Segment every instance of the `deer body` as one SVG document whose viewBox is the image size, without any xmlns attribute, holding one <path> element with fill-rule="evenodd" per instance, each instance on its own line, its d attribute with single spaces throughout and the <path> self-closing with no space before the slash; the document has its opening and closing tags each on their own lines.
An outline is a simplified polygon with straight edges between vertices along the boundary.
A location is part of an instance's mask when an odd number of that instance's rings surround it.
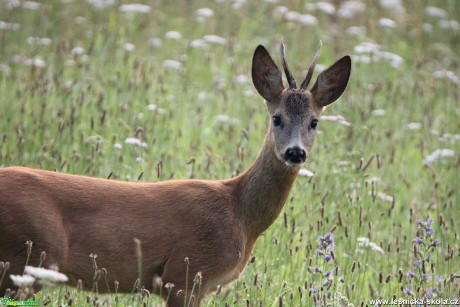
<svg viewBox="0 0 460 307">
<path fill-rule="evenodd" d="M 268 129 L 263 147 L 255 162 L 241 175 L 227 180 L 176 180 L 152 183 L 133 183 L 64 174 L 21 167 L 0 168 L 0 261 L 10 261 L 10 274 L 21 274 L 27 257 L 23 243 L 30 239 L 34 245 L 29 264 L 38 265 L 41 251 L 47 252 L 45 265 L 57 264 L 60 271 L 68 276 L 73 284 L 80 278 L 86 288 L 92 289 L 94 270 L 89 254 L 97 254 L 97 265 L 107 270 L 110 287 L 117 280 L 120 284 L 119 292 L 131 292 L 138 276 L 137 263 L 133 239 L 138 238 L 142 244 L 142 285 L 152 291 L 152 277 L 160 276 L 164 284 L 173 283 L 174 287 L 167 303 L 171 306 L 181 306 L 192 297 L 197 306 L 203 297 L 219 285 L 224 285 L 237 278 L 245 267 L 257 238 L 269 227 L 280 213 L 301 165 L 306 159 L 312 144 L 317 121 L 324 105 L 331 103 L 341 95 L 348 81 L 351 63 L 347 56 L 321 74 L 310 92 L 293 88 L 285 89 L 281 80 L 281 73 L 265 49 L 259 45 L 254 55 L 252 72 L 255 88 L 266 99 L 268 110 L 273 119 Z M 202 284 L 194 293 L 190 293 L 195 275 L 199 272 L 202 276 Z M 101 293 L 107 290 L 102 279 L 98 288 Z M 0 290 L 14 286 L 5 280 Z M 189 292 L 177 297 L 176 292 L 187 288 Z M 162 289 L 163 298 L 167 298 L 167 289 Z M 189 262 L 187 279 L 185 257 Z M 283 66 L 288 69 L 283 53 Z"/>
</svg>

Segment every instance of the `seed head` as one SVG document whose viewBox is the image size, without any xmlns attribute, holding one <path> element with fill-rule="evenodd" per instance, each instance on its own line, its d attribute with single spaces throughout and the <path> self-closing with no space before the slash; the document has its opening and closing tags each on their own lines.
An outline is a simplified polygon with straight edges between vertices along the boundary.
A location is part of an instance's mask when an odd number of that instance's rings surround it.
<svg viewBox="0 0 460 307">
<path fill-rule="evenodd" d="M 200 272 L 198 272 L 194 278 L 194 284 L 201 286 L 202 284 L 202 273 Z"/>
</svg>

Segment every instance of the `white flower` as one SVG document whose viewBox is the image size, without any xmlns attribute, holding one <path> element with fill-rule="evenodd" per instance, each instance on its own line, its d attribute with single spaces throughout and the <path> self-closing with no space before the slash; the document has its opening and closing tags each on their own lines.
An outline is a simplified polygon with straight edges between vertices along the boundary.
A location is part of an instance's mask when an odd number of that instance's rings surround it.
<svg viewBox="0 0 460 307">
<path fill-rule="evenodd" d="M 323 120 L 336 122 L 340 124 L 340 125 L 347 126 L 351 126 L 352 124 L 347 121 L 342 115 L 321 115 L 320 118 L 320 120 Z"/>
<path fill-rule="evenodd" d="M 382 109 L 376 109 L 374 110 L 370 113 L 374 116 L 384 116 L 386 113 L 386 111 Z"/>
<path fill-rule="evenodd" d="M 10 279 L 12 280 L 15 285 L 20 287 L 23 286 L 30 286 L 34 283 L 35 279 L 33 276 L 25 274 L 26 275 L 10 275 Z"/>
<path fill-rule="evenodd" d="M 172 60 L 166 59 L 168 60 L 164 60 L 163 65 L 164 68 L 179 71 L 183 71 L 184 69 L 183 64 L 180 62 L 176 60 Z"/>
<path fill-rule="evenodd" d="M 368 184 L 377 183 L 382 183 L 382 181 L 380 177 L 374 177 L 376 176 L 372 177 L 366 180 L 367 185 Z"/>
<path fill-rule="evenodd" d="M 444 18 L 447 17 L 447 12 L 443 9 L 438 7 L 432 6 L 429 6 L 425 7 L 425 14 L 432 17 Z"/>
<path fill-rule="evenodd" d="M 209 8 L 201 8 L 196 11 L 197 16 L 201 17 L 208 18 L 212 17 L 214 14 L 213 10 Z"/>
<path fill-rule="evenodd" d="M 26 273 L 35 277 L 36 278 L 40 279 L 44 279 L 53 282 L 64 282 L 68 281 L 68 277 L 64 274 L 56 271 L 47 269 L 34 267 L 30 266 L 26 266 L 25 269 L 25 273 Z"/>
<path fill-rule="evenodd" d="M 445 133 L 439 137 L 440 141 L 445 142 L 452 143 L 450 144 L 460 141 L 460 134 L 453 134 L 453 135 L 449 133 Z"/>
<path fill-rule="evenodd" d="M 339 17 L 347 19 L 350 19 L 354 17 L 357 13 L 361 13 L 365 10 L 366 6 L 363 2 L 351 0 L 343 2 L 342 2 L 340 7 L 337 13 Z"/>
<path fill-rule="evenodd" d="M 454 157 L 455 154 L 453 150 L 449 149 L 436 149 L 434 152 L 427 156 L 425 158 L 423 161 L 424 164 L 432 164 L 437 161 L 443 158 L 447 158 Z"/>
<path fill-rule="evenodd" d="M 379 25 L 383 28 L 395 28 L 397 25 L 395 21 L 391 19 L 387 18 L 380 18 L 379 21 Z"/>
<path fill-rule="evenodd" d="M 183 37 L 182 36 L 179 32 L 175 31 L 169 31 L 165 33 L 165 38 L 168 39 L 175 40 L 179 40 Z"/>
<path fill-rule="evenodd" d="M 414 123 L 409 123 L 406 125 L 406 129 L 409 130 L 413 131 L 418 130 L 422 127 L 422 124 L 421 123 L 413 122 Z"/>
<path fill-rule="evenodd" d="M 136 48 L 134 44 L 130 43 L 125 43 L 124 46 L 123 45 L 125 51 L 128 52 L 133 52 L 135 49 Z"/>
<path fill-rule="evenodd" d="M 354 51 L 359 54 L 368 54 L 373 57 L 358 57 L 354 58 L 359 62 L 378 62 L 383 59 L 389 61 L 392 66 L 396 68 L 400 66 L 404 61 L 402 57 L 396 54 L 387 51 L 383 51 L 381 46 L 377 44 L 370 42 L 363 42 L 358 45 L 354 47 Z"/>
<path fill-rule="evenodd" d="M 155 48 L 159 48 L 163 45 L 163 41 L 159 38 L 154 37 L 149 40 L 150 47 L 151 46 Z"/>
<path fill-rule="evenodd" d="M 299 176 L 312 177 L 314 176 L 314 173 L 308 170 L 309 169 L 301 168 L 298 173 Z"/>
<path fill-rule="evenodd" d="M 237 10 L 240 9 L 243 5 L 244 3 L 245 5 L 246 0 L 233 0 L 233 4 L 232 5 L 233 9 Z"/>
<path fill-rule="evenodd" d="M 389 52 L 383 51 L 385 52 L 381 52 L 380 55 L 381 58 L 389 61 L 391 66 L 396 68 L 400 66 L 404 61 L 404 59 L 400 56 L 396 54 Z"/>
<path fill-rule="evenodd" d="M 112 146 L 116 149 L 121 149 L 122 148 L 122 144 L 118 143 L 116 143 Z"/>
<path fill-rule="evenodd" d="M 318 1 L 320 2 L 312 3 L 308 3 L 304 6 L 309 10 L 317 10 L 321 11 L 326 14 L 331 15 L 333 15 L 336 11 L 336 10 L 333 4 L 329 3 L 330 2 Z"/>
<path fill-rule="evenodd" d="M 361 63 L 368 64 L 372 62 L 372 58 L 366 55 L 353 55 L 352 57 L 353 61 L 357 63 Z"/>
<path fill-rule="evenodd" d="M 15 23 L 10 23 L 2 21 L 0 21 L 0 30 L 19 30 L 20 26 L 19 24 Z"/>
<path fill-rule="evenodd" d="M 384 254 L 384 250 L 375 243 L 370 241 L 369 238 L 364 237 L 361 237 L 357 238 L 358 243 L 358 247 L 369 247 L 374 251 Z M 363 251 L 362 249 L 358 249 L 355 251 L 362 253 Z"/>
<path fill-rule="evenodd" d="M 403 3 L 401 0 L 380 0 L 380 4 L 382 7 L 391 11 L 395 14 L 399 15 L 405 12 L 404 8 Z"/>
<path fill-rule="evenodd" d="M 166 111 L 165 109 L 161 108 L 158 106 L 154 104 L 151 104 L 147 105 L 147 107 L 148 110 L 156 112 L 160 114 L 164 114 Z"/>
<path fill-rule="evenodd" d="M 305 25 L 309 26 L 310 25 L 316 25 L 318 22 L 317 18 L 315 16 L 308 14 L 303 14 L 299 16 L 298 15 L 297 21 L 302 24 Z"/>
<path fill-rule="evenodd" d="M 240 85 L 244 85 L 249 83 L 249 77 L 245 75 L 237 75 L 237 76 L 233 78 L 233 82 L 236 84 Z"/>
<path fill-rule="evenodd" d="M 272 12 L 274 14 L 272 15 L 283 16 L 290 10 L 287 7 L 283 6 L 278 6 L 274 8 Z"/>
<path fill-rule="evenodd" d="M 460 84 L 460 80 L 459 78 L 454 72 L 445 70 L 434 71 L 433 76 L 434 78 L 439 79 L 444 78 L 449 80 L 458 85 Z"/>
<path fill-rule="evenodd" d="M 204 41 L 208 43 L 213 43 L 222 45 L 226 45 L 227 44 L 227 40 L 226 39 L 216 35 L 205 35 L 203 38 Z"/>
<path fill-rule="evenodd" d="M 232 125 L 236 125 L 240 122 L 238 118 L 234 118 L 230 117 L 229 116 L 224 114 L 221 114 L 214 117 L 214 123 L 218 125 L 227 124 Z"/>
<path fill-rule="evenodd" d="M 71 54 L 74 55 L 81 55 L 85 53 L 85 49 L 81 47 L 75 47 L 71 50 Z"/>
<path fill-rule="evenodd" d="M 205 50 L 209 49 L 209 46 L 204 40 L 200 39 L 195 39 L 197 40 L 192 40 L 190 43 L 190 47 L 195 48 L 197 48 Z"/>
<path fill-rule="evenodd" d="M 297 21 L 299 17 L 301 14 L 299 12 L 293 11 L 290 11 L 286 12 L 284 16 L 286 20 L 291 21 Z"/>
<path fill-rule="evenodd" d="M 136 146 L 145 147 L 143 148 L 147 147 L 147 144 L 136 138 L 126 138 L 124 143 L 127 144 L 138 145 Z"/>
<path fill-rule="evenodd" d="M 385 194 L 385 193 L 379 191 L 374 195 L 378 198 L 384 201 L 391 202 L 393 202 L 394 198 L 393 196 Z M 369 191 L 368 194 L 372 196 L 372 191 Z"/>
<path fill-rule="evenodd" d="M 460 24 L 458 21 L 454 20 L 440 20 L 439 23 L 440 28 L 448 30 L 456 30 L 460 29 Z"/>
<path fill-rule="evenodd" d="M 124 4 L 119 7 L 119 9 L 121 12 L 125 12 L 144 13 L 148 13 L 151 11 L 151 7 L 147 5 L 139 4 Z"/>
<path fill-rule="evenodd" d="M 350 188 L 351 189 L 356 189 L 354 190 L 361 188 L 361 184 L 358 182 L 352 182 L 352 184 L 351 182 L 349 186 Z"/>
<path fill-rule="evenodd" d="M 20 7 L 21 3 L 20 0 L 11 0 L 7 1 L 3 1 L 5 8 L 10 9 L 12 9 Z"/>
<path fill-rule="evenodd" d="M 23 1 L 22 8 L 25 9 L 33 10 L 37 10 L 41 7 L 41 3 L 40 3 L 33 1 L 25 1 L 24 3 Z"/>
<path fill-rule="evenodd" d="M 366 28 L 362 26 L 350 26 L 346 31 L 349 35 L 356 36 L 364 36 L 366 33 Z"/>
<path fill-rule="evenodd" d="M 381 46 L 375 43 L 369 42 L 363 42 L 358 45 L 354 47 L 354 51 L 359 54 L 367 53 L 371 53 L 370 54 L 379 52 L 381 50 Z"/>
<path fill-rule="evenodd" d="M 25 65 L 35 67 L 42 68 L 46 66 L 46 62 L 39 58 L 32 58 L 30 59 L 26 59 L 24 62 Z"/>
<path fill-rule="evenodd" d="M 115 0 L 87 0 L 88 3 L 96 9 L 100 10 L 104 9 L 109 8 L 115 5 Z"/>
</svg>

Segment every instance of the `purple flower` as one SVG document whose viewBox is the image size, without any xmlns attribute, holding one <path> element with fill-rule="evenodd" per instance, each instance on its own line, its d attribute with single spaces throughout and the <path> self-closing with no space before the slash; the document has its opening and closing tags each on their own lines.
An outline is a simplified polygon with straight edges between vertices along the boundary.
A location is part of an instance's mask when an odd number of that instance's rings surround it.
<svg viewBox="0 0 460 307">
<path fill-rule="evenodd" d="M 434 223 L 434 219 L 430 218 L 428 218 L 427 221 L 428 224 L 433 224 Z"/>
<path fill-rule="evenodd" d="M 429 287 L 427 291 L 426 296 L 427 298 L 431 298 L 433 294 L 433 287 Z"/>
<path fill-rule="evenodd" d="M 411 292 L 409 288 L 405 288 L 404 291 L 405 294 L 407 295 L 411 295 Z"/>
<path fill-rule="evenodd" d="M 426 227 L 425 228 L 425 232 L 426 230 L 427 234 L 433 234 L 435 232 L 433 228 L 429 226 L 428 226 Z"/>
<path fill-rule="evenodd" d="M 408 270 L 407 275 L 409 278 L 413 278 L 415 275 L 413 272 L 409 271 Z"/>
<path fill-rule="evenodd" d="M 440 242 L 439 241 L 438 239 L 437 239 L 433 241 L 432 246 L 438 246 Z"/>
<path fill-rule="evenodd" d="M 424 226 L 424 221 L 420 219 L 419 218 L 418 223 L 420 226 Z"/>
<path fill-rule="evenodd" d="M 327 298 L 330 298 L 332 296 L 332 292 L 330 291 L 328 291 L 327 294 Z"/>
<path fill-rule="evenodd" d="M 330 277 L 332 273 L 331 271 L 327 271 L 325 275 L 326 277 Z"/>
<path fill-rule="evenodd" d="M 332 260 L 332 256 L 330 254 L 326 254 L 328 255 L 325 255 L 325 260 L 328 262 Z"/>
<path fill-rule="evenodd" d="M 417 266 L 421 265 L 421 261 L 420 260 L 416 260 L 412 263 Z"/>
<path fill-rule="evenodd" d="M 320 249 L 324 250 L 329 249 L 331 249 L 332 250 L 334 246 L 334 241 L 332 235 L 332 233 L 327 233 L 324 237 L 322 236 L 318 236 L 317 242 L 318 242 Z"/>
<path fill-rule="evenodd" d="M 431 277 L 431 275 L 429 274 L 425 274 L 424 278 L 425 276 L 425 280 L 429 280 Z"/>
<path fill-rule="evenodd" d="M 415 237 L 414 242 L 418 244 L 421 244 L 423 241 L 421 238 L 417 237 Z"/>
<path fill-rule="evenodd" d="M 312 287 L 311 289 L 310 287 L 310 292 L 313 293 L 315 293 L 319 291 L 317 289 Z"/>
</svg>

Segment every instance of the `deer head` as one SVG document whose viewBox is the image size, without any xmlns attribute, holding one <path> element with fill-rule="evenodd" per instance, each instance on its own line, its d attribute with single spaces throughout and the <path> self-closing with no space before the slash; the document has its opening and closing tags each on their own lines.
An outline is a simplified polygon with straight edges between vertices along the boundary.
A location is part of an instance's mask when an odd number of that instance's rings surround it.
<svg viewBox="0 0 460 307">
<path fill-rule="evenodd" d="M 289 86 L 286 90 L 283 84 L 281 72 L 265 48 L 260 45 L 256 48 L 253 58 L 252 69 L 252 77 L 254 85 L 259 94 L 265 99 L 268 111 L 272 119 L 268 133 L 269 140 L 277 158 L 290 167 L 297 167 L 306 161 L 311 147 L 315 138 L 319 117 L 324 107 L 332 103 L 340 97 L 347 85 L 351 70 L 351 60 L 349 56 L 345 56 L 328 68 L 320 73 L 313 87 L 308 92 L 307 88 L 310 81 L 321 50 L 321 44 L 304 80 L 298 89 L 295 80 L 289 68 L 284 52 L 284 47 L 282 43 L 280 48 L 281 58 Z"/>
</svg>

